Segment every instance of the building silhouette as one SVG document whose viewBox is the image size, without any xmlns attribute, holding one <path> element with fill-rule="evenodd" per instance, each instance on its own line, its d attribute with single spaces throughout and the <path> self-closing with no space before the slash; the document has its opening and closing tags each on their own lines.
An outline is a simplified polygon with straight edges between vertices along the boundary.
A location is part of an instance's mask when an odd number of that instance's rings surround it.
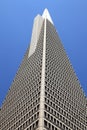
<svg viewBox="0 0 87 130">
<path fill-rule="evenodd" d="M 31 41 L 30 46 L 27 50 L 25 54 L 22 62 L 14 79 L 7 95 L 1 108 L 0 115 L 0 130 L 86 130 L 86 98 L 76 75 L 71 64 L 63 46 L 60 40 L 51 18 L 47 9 L 46 8 L 42 16 L 38 15 L 35 17 L 33 28 Z"/>
</svg>

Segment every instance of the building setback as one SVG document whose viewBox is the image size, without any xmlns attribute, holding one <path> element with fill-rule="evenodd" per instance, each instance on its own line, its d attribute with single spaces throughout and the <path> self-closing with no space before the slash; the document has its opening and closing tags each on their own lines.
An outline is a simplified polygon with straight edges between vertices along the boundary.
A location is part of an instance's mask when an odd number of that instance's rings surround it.
<svg viewBox="0 0 87 130">
<path fill-rule="evenodd" d="M 86 130 L 86 98 L 76 75 L 71 64 L 63 46 L 60 40 L 56 30 L 53 24 L 53 22 L 47 9 L 46 8 L 42 16 L 38 14 L 35 18 L 33 28 L 31 41 L 30 46 L 27 50 L 25 54 L 21 64 L 16 75 L 7 95 L 1 108 L 0 115 L 0 130 Z"/>
</svg>

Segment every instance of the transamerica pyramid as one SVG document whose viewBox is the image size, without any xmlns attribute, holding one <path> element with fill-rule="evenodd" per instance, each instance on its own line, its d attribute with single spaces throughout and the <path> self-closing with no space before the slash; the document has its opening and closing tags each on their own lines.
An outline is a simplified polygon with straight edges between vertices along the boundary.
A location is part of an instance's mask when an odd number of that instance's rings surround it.
<svg viewBox="0 0 87 130">
<path fill-rule="evenodd" d="M 21 64 L 18 70 L 6 97 L 1 108 L 0 115 L 0 130 L 87 130 L 86 127 L 86 98 L 82 89 L 79 81 L 75 73 L 68 57 L 58 35 L 52 20 L 49 13 L 47 9 L 45 9 L 43 15 L 37 15 L 34 20 L 34 22 L 31 39 L 30 46 L 27 50 L 25 54 Z"/>
</svg>

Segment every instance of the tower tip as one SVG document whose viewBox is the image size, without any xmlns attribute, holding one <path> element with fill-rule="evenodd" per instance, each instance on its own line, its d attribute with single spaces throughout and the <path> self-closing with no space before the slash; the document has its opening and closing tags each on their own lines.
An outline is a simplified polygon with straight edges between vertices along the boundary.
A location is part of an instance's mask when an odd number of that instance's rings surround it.
<svg viewBox="0 0 87 130">
<path fill-rule="evenodd" d="M 46 7 L 42 15 L 42 17 L 48 19 L 53 25 L 53 22 L 49 13 L 48 9 Z"/>
</svg>

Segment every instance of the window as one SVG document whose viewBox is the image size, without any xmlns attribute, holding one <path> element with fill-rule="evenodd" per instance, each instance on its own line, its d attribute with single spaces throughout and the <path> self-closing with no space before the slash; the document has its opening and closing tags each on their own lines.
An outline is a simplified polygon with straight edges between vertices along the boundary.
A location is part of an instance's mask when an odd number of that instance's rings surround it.
<svg viewBox="0 0 87 130">
<path fill-rule="evenodd" d="M 52 130 L 54 130 L 54 126 L 52 126 Z"/>
<path fill-rule="evenodd" d="M 44 126 L 47 126 L 47 121 L 44 121 Z"/>
<path fill-rule="evenodd" d="M 60 128 L 62 128 L 62 123 L 60 121 Z"/>
<path fill-rule="evenodd" d="M 65 125 L 63 123 L 63 130 L 65 130 Z"/>
</svg>

